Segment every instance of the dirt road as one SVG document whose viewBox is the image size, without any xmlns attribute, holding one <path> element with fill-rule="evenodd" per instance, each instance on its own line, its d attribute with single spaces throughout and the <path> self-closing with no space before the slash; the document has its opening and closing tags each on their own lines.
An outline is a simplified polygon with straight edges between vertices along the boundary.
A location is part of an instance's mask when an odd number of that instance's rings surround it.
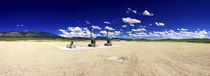
<svg viewBox="0 0 210 76">
<path fill-rule="evenodd" d="M 92 49 L 67 51 L 56 48 L 58 46 L 65 46 L 68 42 L 0 42 L 0 76 L 210 76 L 210 44 L 189 43 L 179 42 L 127 42 L 124 41 L 120 42 L 113 42 L 113 44 L 118 45 L 117 47 L 105 48 L 100 48 Z M 120 63 L 104 60 L 106 58 L 111 56 L 123 57 L 125 59 L 124 62 Z M 76 42 L 75 44 L 82 47 L 87 46 L 88 42 Z M 103 45 L 105 42 L 98 42 L 98 44 Z"/>
</svg>

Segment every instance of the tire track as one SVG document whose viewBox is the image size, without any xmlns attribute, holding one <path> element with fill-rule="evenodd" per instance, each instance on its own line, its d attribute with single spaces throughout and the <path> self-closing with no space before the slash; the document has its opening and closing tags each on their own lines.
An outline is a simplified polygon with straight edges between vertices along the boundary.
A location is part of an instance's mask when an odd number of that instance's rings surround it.
<svg viewBox="0 0 210 76">
<path fill-rule="evenodd" d="M 135 50 L 132 49 L 132 47 L 129 48 L 131 48 L 129 56 L 128 65 L 127 63 L 128 67 L 127 69 L 128 69 L 127 73 L 128 72 L 127 74 L 129 74 L 125 76 L 138 76 L 137 65 L 138 67 L 138 58 L 137 58 Z"/>
</svg>

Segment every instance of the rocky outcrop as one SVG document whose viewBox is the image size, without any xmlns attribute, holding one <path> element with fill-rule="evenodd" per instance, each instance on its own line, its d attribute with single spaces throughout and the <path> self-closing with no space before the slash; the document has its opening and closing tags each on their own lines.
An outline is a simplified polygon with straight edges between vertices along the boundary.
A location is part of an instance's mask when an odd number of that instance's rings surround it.
<svg viewBox="0 0 210 76">
<path fill-rule="evenodd" d="M 23 31 L 9 32 L 1 32 L 0 30 L 0 38 L 63 38 L 59 36 L 58 35 L 46 32 L 38 31 Z"/>
</svg>

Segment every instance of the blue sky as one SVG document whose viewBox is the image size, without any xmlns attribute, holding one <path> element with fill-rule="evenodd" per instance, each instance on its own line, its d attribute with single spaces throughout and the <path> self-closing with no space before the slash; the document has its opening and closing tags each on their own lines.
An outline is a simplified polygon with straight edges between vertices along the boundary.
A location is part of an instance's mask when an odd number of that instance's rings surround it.
<svg viewBox="0 0 210 76">
<path fill-rule="evenodd" d="M 115 29 L 110 31 L 112 37 L 134 38 L 161 39 L 166 39 L 170 38 L 173 39 L 196 38 L 209 38 L 210 24 L 210 4 L 210 0 L 47 0 L 43 1 L 39 0 L 33 0 L 29 1 L 25 0 L 0 0 L 0 31 L 6 31 L 4 32 L 13 31 L 17 31 L 24 30 L 22 31 L 31 30 L 38 30 L 53 33 L 64 36 L 69 37 L 79 36 L 83 37 L 87 37 L 89 32 L 85 29 L 86 27 L 95 26 L 99 27 L 101 29 L 94 29 L 94 33 L 98 36 L 103 36 L 106 25 L 107 26 Z M 128 25 L 124 29 L 123 26 Z"/>
</svg>

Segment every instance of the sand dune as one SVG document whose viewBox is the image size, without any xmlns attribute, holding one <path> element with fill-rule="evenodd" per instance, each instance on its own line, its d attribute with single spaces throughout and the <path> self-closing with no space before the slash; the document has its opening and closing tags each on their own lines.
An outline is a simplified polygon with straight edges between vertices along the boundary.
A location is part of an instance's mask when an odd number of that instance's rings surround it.
<svg viewBox="0 0 210 76">
<path fill-rule="evenodd" d="M 189 43 L 179 42 L 123 42 L 113 42 L 114 45 L 119 45 L 119 47 L 103 48 L 90 49 L 82 50 L 61 50 L 55 47 L 60 46 L 64 46 L 69 42 L 0 42 L 0 76 L 210 76 L 210 44 Z M 105 59 L 111 56 L 123 57 L 124 61 L 120 63 L 109 61 Z M 82 47 L 87 46 L 88 42 L 75 42 L 76 45 Z M 105 42 L 98 42 L 98 44 L 103 45 Z"/>
</svg>

